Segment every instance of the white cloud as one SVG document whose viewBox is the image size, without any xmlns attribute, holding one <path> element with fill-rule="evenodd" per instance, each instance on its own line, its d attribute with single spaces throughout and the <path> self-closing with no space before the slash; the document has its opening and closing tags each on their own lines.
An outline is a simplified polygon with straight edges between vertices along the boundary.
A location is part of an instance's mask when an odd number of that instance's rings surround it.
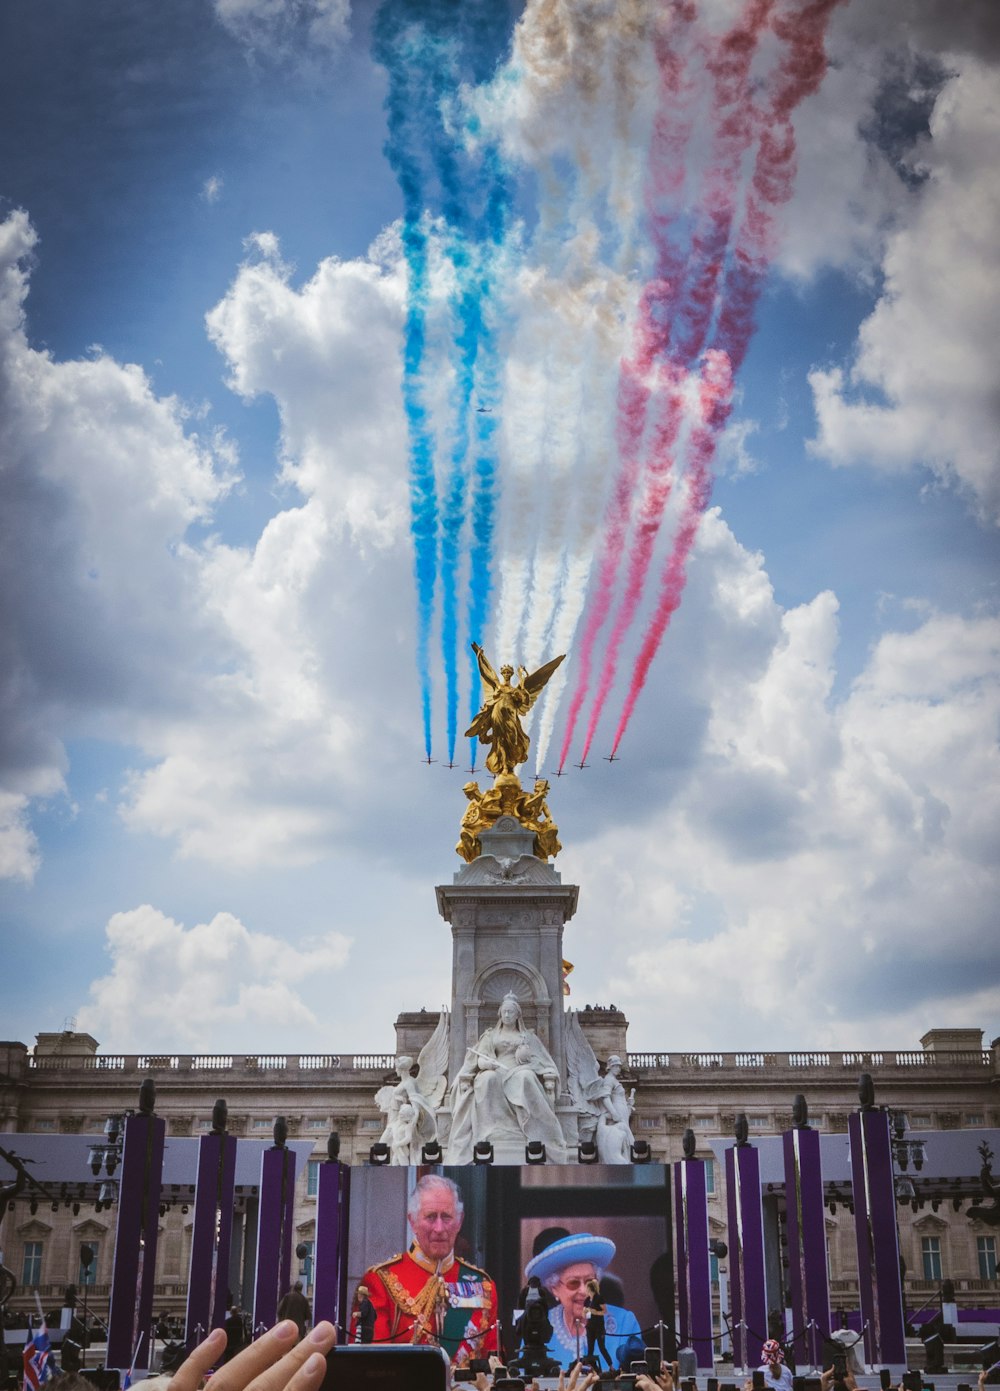
<svg viewBox="0 0 1000 1391">
<path fill-rule="evenodd" d="M 184 409 L 174 398 L 156 398 L 141 368 L 116 363 L 98 350 L 90 359 L 60 362 L 28 345 L 23 310 L 36 238 L 25 212 L 15 211 L 0 226 L 0 509 L 3 531 L 0 553 L 0 788 L 11 807 L 61 791 L 66 764 L 62 740 L 87 731 L 128 739 L 156 711 L 188 700 L 191 667 L 210 666 L 221 656 L 218 640 L 192 606 L 193 576 L 178 548 L 191 522 L 206 520 L 235 477 L 235 453 L 222 437 L 188 432 Z M 19 875 L 29 874 L 35 852 L 20 813 L 5 820 L 9 849 L 1 861 Z"/>
<path fill-rule="evenodd" d="M 217 175 L 213 175 L 204 181 L 201 192 L 201 196 L 204 201 L 209 204 L 213 204 L 218 202 L 221 196 L 224 185 L 223 179 Z"/>
<path fill-rule="evenodd" d="M 615 920 L 616 951 L 604 994 L 624 1004 L 636 1030 L 668 1047 L 791 1047 L 887 1045 L 934 1025 L 962 1021 L 991 1028 L 1000 1012 L 1000 981 L 995 952 L 995 906 L 1000 888 L 995 852 L 1000 827 L 1000 755 L 995 737 L 1000 711 L 1000 620 L 932 614 L 911 633 L 886 633 L 845 699 L 832 696 L 837 603 L 823 595 L 786 615 L 764 674 L 717 694 L 704 750 L 681 791 L 643 827 L 607 831 L 587 847 L 589 914 Z M 622 895 L 614 866 L 643 864 L 645 880 L 673 886 L 657 913 L 646 894 Z M 584 974 L 582 994 L 594 989 Z"/>
<path fill-rule="evenodd" d="M 106 927 L 107 949 L 111 957 L 111 972 L 91 983 L 90 1002 L 78 1008 L 78 1028 L 96 1033 L 105 1048 L 179 1048 L 253 1052 L 282 1047 L 291 1030 L 306 1046 L 327 1044 L 322 1006 L 332 975 L 346 966 L 351 940 L 337 931 L 296 944 L 248 929 L 232 914 L 220 912 L 209 922 L 187 928 L 148 904 L 113 915 Z"/>
</svg>

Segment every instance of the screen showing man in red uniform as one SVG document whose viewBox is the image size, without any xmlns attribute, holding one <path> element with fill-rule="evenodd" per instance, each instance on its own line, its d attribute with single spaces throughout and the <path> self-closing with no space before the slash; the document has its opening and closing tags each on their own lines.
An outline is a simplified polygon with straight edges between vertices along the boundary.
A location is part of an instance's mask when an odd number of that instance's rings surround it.
<svg viewBox="0 0 1000 1391">
<path fill-rule="evenodd" d="M 441 1175 L 427 1175 L 416 1184 L 407 1209 L 414 1240 L 407 1252 L 397 1254 L 367 1271 L 361 1281 L 375 1310 L 374 1343 L 429 1343 L 441 1346 L 457 1366 L 467 1365 L 471 1358 L 485 1357 L 497 1349 L 497 1297 L 495 1284 L 486 1272 L 455 1256 L 454 1248 L 464 1214 L 461 1196 L 455 1183 Z M 356 1295 L 352 1319 L 352 1337 L 361 1304 Z"/>
</svg>

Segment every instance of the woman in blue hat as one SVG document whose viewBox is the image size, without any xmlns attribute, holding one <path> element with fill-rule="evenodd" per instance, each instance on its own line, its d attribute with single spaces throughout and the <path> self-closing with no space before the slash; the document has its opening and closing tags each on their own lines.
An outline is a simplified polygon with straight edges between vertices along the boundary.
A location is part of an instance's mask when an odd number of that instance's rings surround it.
<svg viewBox="0 0 1000 1391">
<path fill-rule="evenodd" d="M 587 1352 L 588 1282 L 600 1280 L 616 1253 L 615 1243 L 608 1238 L 578 1232 L 557 1240 L 531 1259 L 525 1267 L 525 1277 L 539 1276 L 542 1284 L 555 1296 L 557 1303 L 548 1313 L 553 1333 L 547 1349 L 550 1356 L 564 1370 L 573 1366 Z M 610 1346 L 609 1362 L 622 1365 L 622 1354 L 629 1343 L 642 1347 L 641 1328 L 632 1311 L 610 1304 L 604 1304 L 604 1335 Z"/>
</svg>

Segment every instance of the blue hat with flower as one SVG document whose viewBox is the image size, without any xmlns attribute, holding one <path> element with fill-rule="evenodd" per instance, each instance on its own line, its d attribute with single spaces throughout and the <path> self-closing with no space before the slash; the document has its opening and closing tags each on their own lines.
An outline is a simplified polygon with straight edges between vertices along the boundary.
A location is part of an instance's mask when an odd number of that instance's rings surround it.
<svg viewBox="0 0 1000 1391">
<path fill-rule="evenodd" d="M 568 1235 L 554 1242 L 529 1261 L 525 1268 L 525 1277 L 538 1276 L 543 1283 L 551 1276 L 571 1265 L 583 1262 L 590 1262 L 602 1269 L 606 1269 L 616 1254 L 616 1244 L 608 1238 L 586 1233 Z"/>
</svg>

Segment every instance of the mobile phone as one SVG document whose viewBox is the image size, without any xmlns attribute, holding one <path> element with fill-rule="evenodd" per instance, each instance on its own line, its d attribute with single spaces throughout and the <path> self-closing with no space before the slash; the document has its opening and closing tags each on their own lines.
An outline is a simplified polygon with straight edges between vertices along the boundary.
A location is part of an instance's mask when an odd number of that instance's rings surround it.
<svg viewBox="0 0 1000 1391">
<path fill-rule="evenodd" d="M 495 1378 L 493 1382 L 493 1391 L 525 1391 L 525 1381 L 520 1378 L 514 1378 L 507 1377 L 503 1378 Z"/>
<path fill-rule="evenodd" d="M 706 1382 L 706 1391 L 719 1391 L 719 1383 L 717 1378 L 709 1377 Z"/>
<path fill-rule="evenodd" d="M 649 1375 L 655 1378 L 660 1373 L 662 1361 L 660 1350 L 656 1347 L 646 1347 L 644 1350 L 645 1360 Z"/>
<path fill-rule="evenodd" d="M 836 1382 L 843 1382 L 847 1373 L 847 1362 L 846 1355 L 842 1352 L 834 1353 L 833 1360 L 833 1377 Z"/>
<path fill-rule="evenodd" d="M 648 1371 L 647 1363 L 643 1360 L 632 1360 L 629 1366 L 630 1373 L 646 1375 Z"/>
<path fill-rule="evenodd" d="M 754 1369 L 752 1373 L 752 1383 L 753 1391 L 763 1391 L 765 1384 L 765 1375 L 763 1371 L 759 1369 Z"/>
<path fill-rule="evenodd" d="M 793 1391 L 805 1391 L 806 1385 L 806 1380 L 804 1376 L 794 1375 L 792 1383 Z"/>
<path fill-rule="evenodd" d="M 692 1378 L 686 1378 L 681 1381 L 681 1391 L 697 1391 L 697 1386 L 696 1379 Z"/>
<path fill-rule="evenodd" d="M 906 1391 L 922 1391 L 922 1380 L 919 1370 L 905 1371 L 902 1378 L 902 1384 Z"/>
<path fill-rule="evenodd" d="M 636 1384 L 636 1374 L 631 1373 L 623 1373 L 618 1376 L 616 1384 L 626 1391 L 634 1391 Z"/>
<path fill-rule="evenodd" d="M 321 1391 L 447 1391 L 449 1363 L 446 1355 L 440 1348 L 423 1345 L 348 1345 L 333 1348 L 327 1355 L 327 1366 Z M 505 1383 L 513 1391 L 514 1383 Z M 523 1383 L 517 1383 L 518 1388 L 523 1391 Z"/>
<path fill-rule="evenodd" d="M 884 1367 L 879 1370 L 879 1376 L 881 1391 L 888 1391 L 892 1384 L 892 1376 L 891 1369 Z"/>
</svg>

